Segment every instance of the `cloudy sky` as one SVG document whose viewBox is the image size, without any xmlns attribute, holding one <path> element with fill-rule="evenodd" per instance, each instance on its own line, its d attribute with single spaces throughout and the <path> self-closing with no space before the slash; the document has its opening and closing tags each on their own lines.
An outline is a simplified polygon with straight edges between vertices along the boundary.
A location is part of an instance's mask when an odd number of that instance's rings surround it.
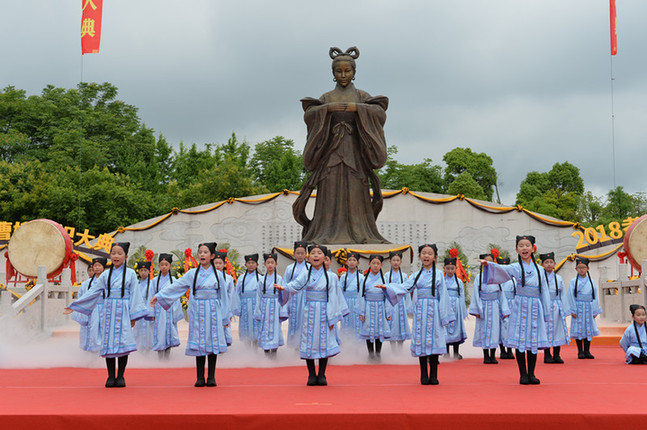
<svg viewBox="0 0 647 430">
<path fill-rule="evenodd" d="M 611 69 L 614 76 L 616 183 L 631 192 L 647 191 L 644 169 L 647 158 L 647 29 L 647 0 L 618 0 L 618 56 L 609 56 L 609 0 L 342 0 L 315 1 L 293 0 L 181 0 L 104 0 L 103 29 L 100 54 L 80 56 L 81 0 L 0 0 L 1 87 L 11 85 L 36 95 L 48 84 L 70 88 L 83 80 L 114 83 L 119 89 L 119 98 L 138 107 L 142 120 L 173 143 L 224 143 L 233 131 L 251 144 L 280 135 L 293 139 L 301 150 L 306 136 L 299 99 L 306 96 L 316 97 L 333 88 L 328 51 L 331 46 L 360 48 L 356 87 L 391 98 L 386 128 L 387 143 L 399 146 L 399 162 L 414 163 L 428 157 L 440 165 L 444 153 L 459 146 L 490 154 L 498 172 L 503 203 L 511 204 L 528 170 L 548 171 L 554 163 L 568 161 L 579 167 L 587 188 L 600 196 L 613 187 Z"/>
</svg>

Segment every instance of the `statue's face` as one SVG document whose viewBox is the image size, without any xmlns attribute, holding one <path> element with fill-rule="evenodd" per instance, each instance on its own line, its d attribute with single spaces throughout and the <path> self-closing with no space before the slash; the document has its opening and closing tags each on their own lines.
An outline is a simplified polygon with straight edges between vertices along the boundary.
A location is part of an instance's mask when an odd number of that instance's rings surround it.
<svg viewBox="0 0 647 430">
<path fill-rule="evenodd" d="M 333 71 L 335 79 L 338 84 L 343 87 L 347 87 L 351 83 L 354 76 L 354 72 L 351 63 L 347 61 L 339 61 L 335 66 Z"/>
</svg>

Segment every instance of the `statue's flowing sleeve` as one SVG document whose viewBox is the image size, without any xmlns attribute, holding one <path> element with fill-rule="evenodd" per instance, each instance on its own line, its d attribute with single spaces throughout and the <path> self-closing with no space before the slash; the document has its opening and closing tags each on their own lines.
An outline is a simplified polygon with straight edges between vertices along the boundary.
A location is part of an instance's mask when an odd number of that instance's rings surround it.
<svg viewBox="0 0 647 430">
<path fill-rule="evenodd" d="M 369 169 L 377 169 L 383 167 L 387 159 L 387 148 L 383 129 L 386 119 L 386 110 L 388 106 L 388 98 L 384 96 L 375 96 L 368 99 L 363 103 L 357 103 L 358 122 L 357 124 L 360 137 L 360 141 L 362 156 L 366 164 Z"/>
</svg>

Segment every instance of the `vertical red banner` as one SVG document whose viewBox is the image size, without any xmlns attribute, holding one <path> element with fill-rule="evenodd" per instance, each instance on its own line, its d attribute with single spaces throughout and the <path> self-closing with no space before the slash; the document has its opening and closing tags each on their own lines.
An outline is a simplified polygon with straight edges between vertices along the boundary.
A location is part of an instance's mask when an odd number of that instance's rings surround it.
<svg viewBox="0 0 647 430">
<path fill-rule="evenodd" d="M 616 29 L 617 24 L 616 5 L 615 0 L 610 0 L 610 27 L 611 49 L 611 55 L 617 55 L 617 27 Z"/>
<path fill-rule="evenodd" d="M 102 9 L 103 0 L 81 0 L 82 6 L 81 42 L 82 48 L 82 54 L 91 53 L 99 53 L 101 31 Z"/>
</svg>

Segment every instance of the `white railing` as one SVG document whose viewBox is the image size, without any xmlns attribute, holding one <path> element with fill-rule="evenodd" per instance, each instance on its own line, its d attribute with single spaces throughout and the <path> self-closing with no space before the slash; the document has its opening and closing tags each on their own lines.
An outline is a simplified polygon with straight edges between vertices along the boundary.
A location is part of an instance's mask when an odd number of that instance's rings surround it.
<svg viewBox="0 0 647 430">
<path fill-rule="evenodd" d="M 64 269 L 61 277 L 62 281 L 60 285 L 50 284 L 47 279 L 46 268 L 42 266 L 38 268 L 38 277 L 35 285 L 19 299 L 13 303 L 11 293 L 7 291 L 3 291 L 0 297 L 0 312 L 3 318 L 13 318 L 27 328 L 34 329 L 42 332 L 65 323 L 69 317 L 63 315 L 62 311 L 72 300 L 72 296 L 78 289 L 72 286 L 70 269 Z"/>
<path fill-rule="evenodd" d="M 627 265 L 620 265 L 619 273 L 617 278 L 622 280 L 608 282 L 607 272 L 603 270 L 599 281 L 600 293 L 600 304 L 603 310 L 603 317 L 605 320 L 619 323 L 628 323 L 632 321 L 631 315 L 629 309 L 629 305 L 634 304 L 641 304 L 647 307 L 647 296 L 646 292 L 647 284 L 647 260 L 643 260 L 641 265 L 642 269 L 640 278 L 629 280 L 627 274 Z"/>
</svg>

